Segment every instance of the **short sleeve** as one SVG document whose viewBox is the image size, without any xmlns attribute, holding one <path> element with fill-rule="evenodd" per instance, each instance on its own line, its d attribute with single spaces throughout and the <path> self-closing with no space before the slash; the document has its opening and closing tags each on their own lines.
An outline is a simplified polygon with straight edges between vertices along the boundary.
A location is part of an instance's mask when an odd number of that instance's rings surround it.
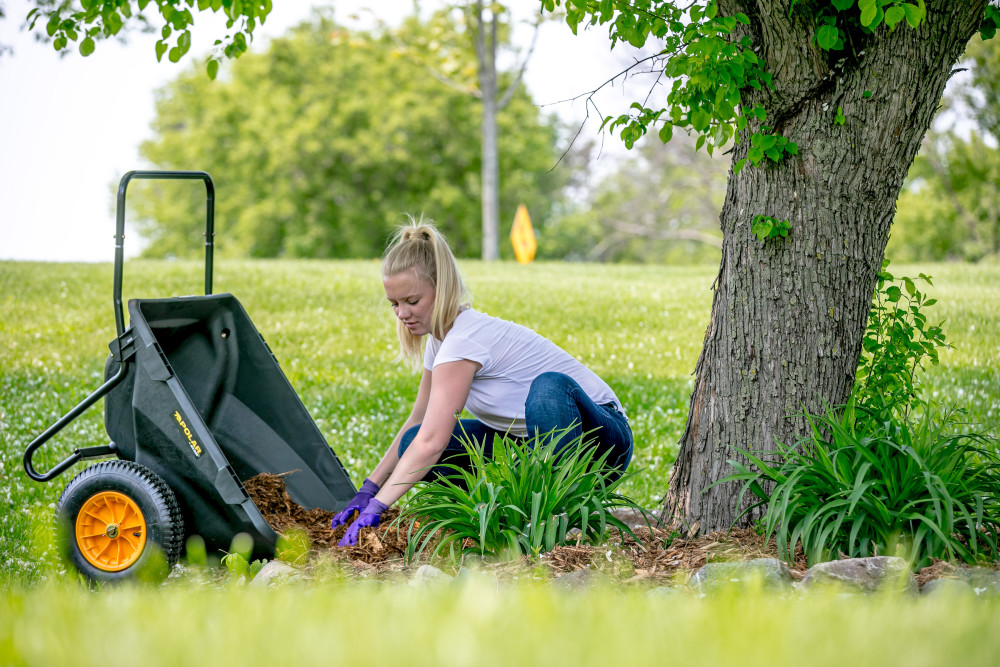
<svg viewBox="0 0 1000 667">
<path fill-rule="evenodd" d="M 423 365 L 426 370 L 432 370 L 434 365 L 436 354 L 441 344 L 439 341 L 432 336 L 428 335 L 424 349 L 423 360 Z"/>
<path fill-rule="evenodd" d="M 467 337 L 450 335 L 444 341 L 440 343 L 439 347 L 431 357 L 429 369 L 443 363 L 461 360 L 468 360 L 479 363 L 484 368 L 488 368 L 491 358 L 489 351 L 485 346 Z M 425 367 L 427 367 L 427 358 L 425 354 Z"/>
</svg>

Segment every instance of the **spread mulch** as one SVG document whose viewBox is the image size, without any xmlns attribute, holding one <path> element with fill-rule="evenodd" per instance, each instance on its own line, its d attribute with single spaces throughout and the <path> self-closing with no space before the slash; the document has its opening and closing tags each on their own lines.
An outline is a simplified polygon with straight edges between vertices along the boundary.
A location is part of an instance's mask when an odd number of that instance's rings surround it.
<svg viewBox="0 0 1000 667">
<path fill-rule="evenodd" d="M 632 529 L 635 537 L 612 530 L 607 544 L 599 546 L 583 544 L 562 545 L 543 555 L 540 561 L 555 576 L 581 569 L 593 568 L 632 582 L 642 580 L 666 580 L 689 575 L 708 562 L 743 560 L 762 557 L 778 557 L 774 541 L 767 543 L 751 530 L 735 530 L 729 533 L 713 533 L 696 538 L 668 540 L 670 532 L 655 526 L 642 525 Z M 350 564 L 360 571 L 391 572 L 404 568 L 407 525 L 391 526 L 399 511 L 393 507 L 386 511 L 379 527 L 361 529 L 357 547 L 337 547 L 346 530 L 346 525 L 331 529 L 333 512 L 320 509 L 305 509 L 288 495 L 282 475 L 262 473 L 244 482 L 244 486 L 270 526 L 282 536 L 301 530 L 309 537 L 314 554 L 327 556 Z M 488 565 L 496 570 L 516 572 L 539 564 L 526 558 L 519 561 Z M 792 569 L 793 577 L 800 578 L 806 569 L 805 559 L 799 554 Z"/>
<path fill-rule="evenodd" d="M 632 528 L 633 535 L 610 530 L 608 542 L 602 545 L 570 544 L 559 546 L 534 561 L 526 557 L 518 561 L 480 564 L 502 574 L 514 576 L 527 570 L 536 571 L 540 563 L 553 577 L 583 569 L 595 569 L 625 583 L 643 583 L 656 584 L 669 581 L 684 581 L 706 563 L 780 557 L 774 539 L 767 541 L 751 529 L 735 529 L 729 532 L 715 532 L 701 536 L 680 536 L 655 525 L 642 524 Z M 337 547 L 348 526 L 330 527 L 334 512 L 318 509 L 306 509 L 289 498 L 282 475 L 262 473 L 244 482 L 244 486 L 270 526 L 281 535 L 288 535 L 295 531 L 303 531 L 310 539 L 312 555 L 332 559 L 350 566 L 358 573 L 377 574 L 400 572 L 407 564 L 404 559 L 407 543 L 407 524 L 396 527 L 392 525 L 399 514 L 397 508 L 389 508 L 383 515 L 380 526 L 361 529 L 357 547 Z M 943 576 L 953 576 L 957 566 L 944 561 L 935 561 L 915 574 L 919 585 Z M 793 579 L 801 579 L 808 568 L 804 554 L 798 549 L 789 568 Z"/>
<path fill-rule="evenodd" d="M 285 486 L 284 475 L 262 473 L 244 482 L 244 486 L 267 522 L 280 535 L 288 535 L 295 530 L 304 531 L 310 541 L 313 551 L 330 551 L 340 559 L 367 565 L 375 565 L 401 559 L 406 551 L 406 536 L 390 526 L 399 513 L 397 509 L 391 508 L 384 513 L 379 527 L 361 529 L 357 546 L 337 547 L 347 529 L 347 525 L 331 528 L 332 519 L 335 513 L 321 509 L 305 509 L 290 498 Z"/>
</svg>

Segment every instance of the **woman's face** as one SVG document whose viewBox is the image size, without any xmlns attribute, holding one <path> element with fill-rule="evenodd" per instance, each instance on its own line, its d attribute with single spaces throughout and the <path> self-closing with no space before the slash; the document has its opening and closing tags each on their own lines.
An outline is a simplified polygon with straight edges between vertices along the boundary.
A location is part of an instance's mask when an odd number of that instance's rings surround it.
<svg viewBox="0 0 1000 667">
<path fill-rule="evenodd" d="M 430 333 L 435 296 L 435 289 L 432 283 L 418 274 L 416 269 L 412 268 L 382 279 L 386 295 L 398 319 L 402 321 L 412 335 L 419 336 Z"/>
</svg>

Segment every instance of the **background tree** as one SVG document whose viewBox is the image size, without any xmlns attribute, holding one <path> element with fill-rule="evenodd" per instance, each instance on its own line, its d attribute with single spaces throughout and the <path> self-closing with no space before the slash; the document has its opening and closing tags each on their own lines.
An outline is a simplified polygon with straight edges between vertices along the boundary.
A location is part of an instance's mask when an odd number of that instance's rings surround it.
<svg viewBox="0 0 1000 667">
<path fill-rule="evenodd" d="M 1000 99 L 1000 40 L 983 40 L 977 37 L 970 44 L 962 63 L 970 68 L 971 78 L 945 98 L 946 117 L 953 119 L 950 127 L 940 132 L 929 132 L 909 174 L 899 201 L 897 213 L 887 250 L 888 256 L 907 261 L 957 259 L 976 261 L 986 257 L 1000 257 Z"/>
<path fill-rule="evenodd" d="M 146 0 L 35 0 L 36 7 L 27 15 L 31 28 L 44 24 L 46 36 L 60 52 L 75 44 L 82 55 L 87 56 L 95 50 L 97 41 L 117 36 L 130 27 L 159 32 L 161 36 L 156 45 L 156 57 L 177 62 L 190 50 L 192 29 L 197 11 L 223 12 L 227 17 L 227 34 L 216 41 L 206 65 L 209 76 L 215 79 L 222 58 L 237 58 L 247 51 L 256 27 L 264 22 L 271 10 L 272 0 L 163 0 L 152 4 Z M 502 3 L 468 0 L 438 12 L 438 19 L 448 22 L 451 35 L 460 35 L 465 43 L 458 48 L 466 62 L 476 62 L 476 86 L 464 88 L 481 102 L 481 185 L 482 257 L 487 260 L 498 259 L 501 202 L 500 175 L 502 171 L 498 135 L 504 124 L 497 116 L 512 102 L 535 42 L 513 69 L 514 78 L 507 78 L 497 65 L 502 49 L 510 46 L 510 9 Z M 423 41 L 423 47 L 433 44 L 432 52 L 444 51 L 452 39 Z M 420 37 L 400 29 L 397 38 L 405 35 L 405 42 L 421 43 Z M 540 15 L 535 22 L 536 34 Z"/>
<path fill-rule="evenodd" d="M 513 17 L 509 7 L 499 2 L 485 3 L 481 0 L 470 0 L 449 5 L 432 13 L 428 21 L 428 30 L 416 35 L 403 28 L 390 30 L 400 47 L 411 57 L 424 64 L 430 73 L 444 85 L 472 96 L 480 102 L 482 110 L 481 125 L 482 259 L 489 261 L 499 258 L 500 218 L 501 211 L 500 186 L 501 174 L 498 135 L 500 127 L 498 117 L 511 102 L 520 85 L 533 51 L 542 15 L 537 13 L 533 25 L 533 38 L 527 50 L 522 53 L 512 46 Z M 510 70 L 513 76 L 504 80 L 497 60 L 504 54 L 512 56 L 517 62 Z"/>
<path fill-rule="evenodd" d="M 420 64 L 403 56 L 387 32 L 351 32 L 322 16 L 271 42 L 265 54 L 247 53 L 214 83 L 192 70 L 158 93 L 155 138 L 141 145 L 141 155 L 160 168 L 204 167 L 218 184 L 217 208 L 228 229 L 220 243 L 238 253 L 261 257 L 368 257 L 380 255 L 388 232 L 401 221 L 403 212 L 432 214 L 462 256 L 477 255 L 480 247 L 478 105 L 470 95 L 442 86 L 427 75 Z M 557 156 L 555 122 L 541 115 L 522 87 L 512 95 L 507 111 L 499 120 L 502 128 L 503 168 L 508 175 L 500 196 L 511 209 L 522 199 L 543 217 L 560 191 L 566 173 L 549 171 Z M 167 255 L 195 253 L 200 206 L 197 196 L 182 194 L 183 183 L 145 182 L 135 210 L 150 221 L 142 232 L 150 241 L 147 254 Z M 411 35 L 422 35 L 429 27 L 412 16 L 400 28 Z"/>
<path fill-rule="evenodd" d="M 633 153 L 616 160 L 611 173 L 592 178 L 589 187 L 577 188 L 578 195 L 568 204 L 569 210 L 556 215 L 540 229 L 540 248 L 542 256 L 575 260 L 680 263 L 718 261 L 723 236 L 718 228 L 718 216 L 725 194 L 729 160 L 719 156 L 713 158 L 702 152 L 694 151 L 694 141 L 682 135 L 667 144 L 643 141 Z"/>
<path fill-rule="evenodd" d="M 665 109 L 636 103 L 629 114 L 605 120 L 629 146 L 651 130 L 668 142 L 676 127 L 693 131 L 710 152 L 737 138 L 721 221 L 723 235 L 722 257 L 703 349 L 698 360 L 688 419 L 664 504 L 667 517 L 702 531 L 728 528 L 740 513 L 736 485 L 710 485 L 728 474 L 734 446 L 749 450 L 770 449 L 775 440 L 793 444 L 805 430 L 804 420 L 787 418 L 804 408 L 817 413 L 825 402 L 844 403 L 852 387 L 876 277 L 882 260 L 898 194 L 956 61 L 985 19 L 995 28 L 996 10 L 985 1 L 915 0 L 724 0 L 678 4 L 669 0 L 643 0 L 630 4 L 593 0 L 567 2 L 570 23 L 609 24 L 613 42 L 660 44 L 663 73 L 673 81 Z M 761 220 L 791 224 L 789 237 L 759 239 Z M 560 0 L 541 0 L 552 9 Z"/>
</svg>

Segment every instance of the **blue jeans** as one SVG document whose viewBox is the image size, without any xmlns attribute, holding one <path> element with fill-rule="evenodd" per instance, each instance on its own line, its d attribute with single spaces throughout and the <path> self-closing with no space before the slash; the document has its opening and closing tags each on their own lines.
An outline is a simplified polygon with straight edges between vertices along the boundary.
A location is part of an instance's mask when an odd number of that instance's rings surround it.
<svg viewBox="0 0 1000 667">
<path fill-rule="evenodd" d="M 595 444 L 595 457 L 608 453 L 606 464 L 625 472 L 632 458 L 633 438 L 627 419 L 616 410 L 613 404 L 597 405 L 587 396 L 578 383 L 565 374 L 548 372 L 538 376 L 531 384 L 525 406 L 525 419 L 529 436 L 568 429 L 565 433 L 560 433 L 556 448 L 557 453 L 585 433 L 584 443 Z M 474 419 L 460 419 L 457 424 L 438 464 L 424 476 L 425 481 L 436 475 L 448 475 L 454 471 L 440 464 L 454 465 L 468 469 L 471 463 L 462 442 L 470 438 L 483 444 L 486 457 L 492 456 L 494 437 L 506 435 Z M 419 424 L 407 430 L 402 436 L 398 450 L 400 458 L 413 441 L 419 429 Z"/>
</svg>

